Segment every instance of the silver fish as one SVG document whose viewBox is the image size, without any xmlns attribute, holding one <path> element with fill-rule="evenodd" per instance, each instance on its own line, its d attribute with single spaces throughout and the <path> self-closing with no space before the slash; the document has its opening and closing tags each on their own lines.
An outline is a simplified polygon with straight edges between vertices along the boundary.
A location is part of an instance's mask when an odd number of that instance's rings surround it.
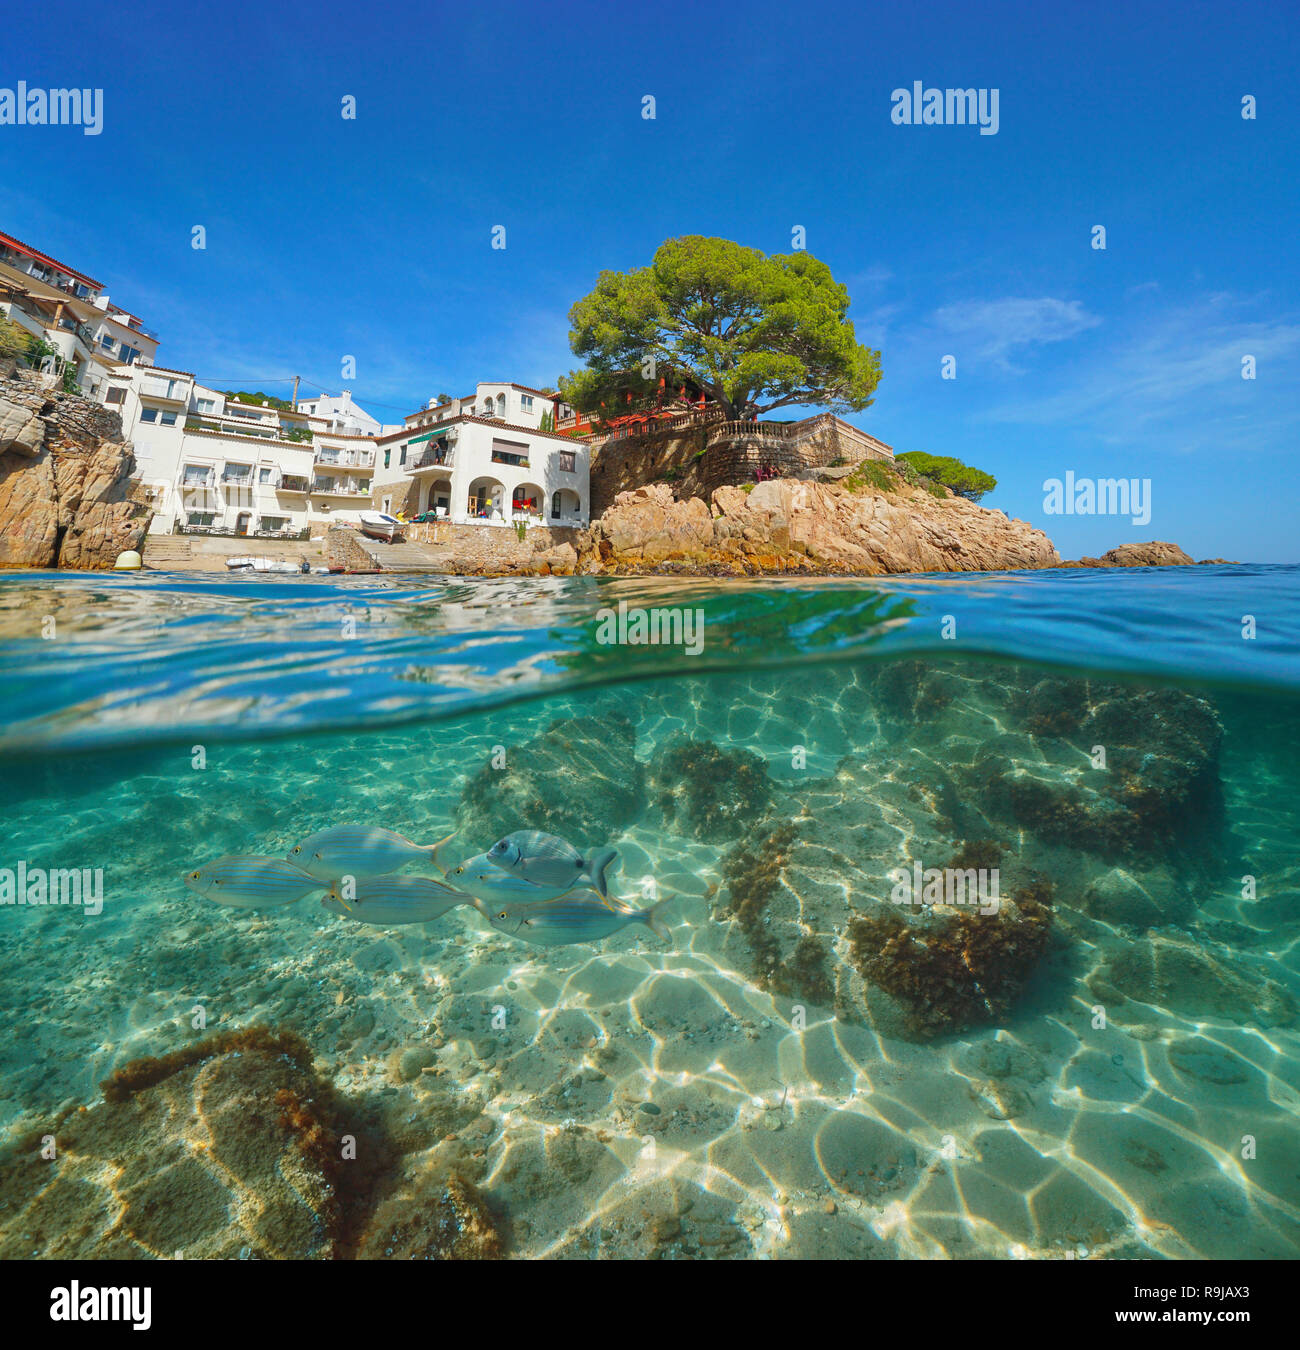
<svg viewBox="0 0 1300 1350">
<path fill-rule="evenodd" d="M 547 901 L 565 895 L 575 889 L 575 883 L 547 886 L 538 885 L 513 872 L 504 870 L 491 862 L 487 854 L 481 854 L 444 873 L 450 884 L 490 905 L 499 902 Z M 585 877 L 577 886 L 589 887 Z"/>
<path fill-rule="evenodd" d="M 493 928 L 535 945 L 552 946 L 596 942 L 631 924 L 644 924 L 663 940 L 671 941 L 670 934 L 660 917 L 660 912 L 675 897 L 667 897 L 646 910 L 638 909 L 615 897 L 602 898 L 588 889 L 551 901 L 506 902 L 489 905 L 476 898 L 475 907 Z"/>
<path fill-rule="evenodd" d="M 589 884 L 604 898 L 609 895 L 605 873 L 618 856 L 613 848 L 600 849 L 588 856 L 560 837 L 537 831 L 516 831 L 495 843 L 485 855 L 490 862 L 537 885 L 553 887 Z"/>
<path fill-rule="evenodd" d="M 194 869 L 183 877 L 185 885 L 216 903 L 247 908 L 271 908 L 291 904 L 324 887 L 324 883 L 290 861 L 250 855 L 228 855 Z"/>
<path fill-rule="evenodd" d="M 388 829 L 363 825 L 342 825 L 318 831 L 290 850 L 289 858 L 313 876 L 326 881 L 347 877 L 359 879 L 389 874 L 408 864 L 438 865 L 437 851 L 446 840 L 432 845 L 419 845 Z"/>
<path fill-rule="evenodd" d="M 357 921 L 385 926 L 431 922 L 459 904 L 473 904 L 473 897 L 434 879 L 410 875 L 387 875 L 359 881 L 354 888 L 335 881 L 320 902 L 325 909 Z"/>
</svg>

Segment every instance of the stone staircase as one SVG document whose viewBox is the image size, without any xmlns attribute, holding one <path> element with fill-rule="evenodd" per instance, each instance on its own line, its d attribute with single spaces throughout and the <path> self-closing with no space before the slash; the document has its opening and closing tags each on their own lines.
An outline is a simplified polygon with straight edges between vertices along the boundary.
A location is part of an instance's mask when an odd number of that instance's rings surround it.
<svg viewBox="0 0 1300 1350">
<path fill-rule="evenodd" d="M 183 536 L 159 534 L 146 536 L 142 550 L 142 559 L 145 566 L 158 570 L 173 570 L 178 564 L 184 571 L 192 561 L 193 553 L 191 540 Z"/>
<path fill-rule="evenodd" d="M 390 544 L 366 539 L 363 544 L 384 570 L 399 572 L 433 573 L 447 571 L 445 563 L 451 556 L 451 548 L 403 541 Z"/>
</svg>

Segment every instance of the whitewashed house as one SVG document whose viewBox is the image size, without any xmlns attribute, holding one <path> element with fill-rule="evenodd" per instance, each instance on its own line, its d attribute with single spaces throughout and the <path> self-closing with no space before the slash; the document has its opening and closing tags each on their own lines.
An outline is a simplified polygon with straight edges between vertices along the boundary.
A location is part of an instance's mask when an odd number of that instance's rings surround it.
<svg viewBox="0 0 1300 1350">
<path fill-rule="evenodd" d="M 428 512 L 456 524 L 507 525 L 586 525 L 589 511 L 589 452 L 585 443 L 540 427 L 552 407 L 550 394 L 509 382 L 480 382 L 473 397 L 452 400 L 408 416 L 404 430 L 378 438 L 374 494 L 382 511 L 404 506 L 408 519 Z"/>
</svg>

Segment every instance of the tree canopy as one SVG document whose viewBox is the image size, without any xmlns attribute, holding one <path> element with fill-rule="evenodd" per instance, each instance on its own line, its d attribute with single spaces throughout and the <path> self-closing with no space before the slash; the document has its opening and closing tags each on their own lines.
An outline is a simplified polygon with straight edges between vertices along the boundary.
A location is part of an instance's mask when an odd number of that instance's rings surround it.
<svg viewBox="0 0 1300 1350">
<path fill-rule="evenodd" d="M 918 473 L 939 483 L 966 499 L 976 502 L 997 486 L 997 479 L 986 472 L 967 465 L 955 457 L 934 455 L 916 451 L 897 454 L 896 459 L 909 463 Z"/>
<path fill-rule="evenodd" d="M 289 401 L 259 391 L 255 392 L 226 390 L 223 393 L 227 399 L 233 400 L 241 403 L 260 406 L 264 403 L 274 409 L 282 411 L 294 411 Z"/>
<path fill-rule="evenodd" d="M 772 256 L 724 239 L 688 235 L 662 243 L 649 266 L 625 272 L 602 271 L 594 290 L 570 309 L 570 348 L 588 364 L 560 380 L 562 397 L 576 409 L 600 416 L 602 402 L 610 415 L 655 399 L 662 379 L 672 396 L 685 378 L 709 395 L 730 419 L 745 419 L 789 405 L 825 406 L 836 412 L 859 411 L 870 405 L 881 374 L 879 352 L 858 344 L 847 312 L 850 302 L 846 287 L 835 281 L 828 266 L 806 252 Z"/>
</svg>

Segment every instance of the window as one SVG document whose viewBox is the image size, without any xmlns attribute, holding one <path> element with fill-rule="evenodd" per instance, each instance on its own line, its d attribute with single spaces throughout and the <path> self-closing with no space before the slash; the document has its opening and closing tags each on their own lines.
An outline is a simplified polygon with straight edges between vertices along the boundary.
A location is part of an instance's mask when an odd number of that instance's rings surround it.
<svg viewBox="0 0 1300 1350">
<path fill-rule="evenodd" d="M 129 346 L 123 343 L 120 352 L 120 357 L 123 363 L 130 365 L 135 363 L 136 359 L 140 354 L 140 350 Z"/>
<path fill-rule="evenodd" d="M 187 465 L 184 470 L 184 484 L 190 486 L 203 485 L 207 482 L 209 471 L 207 466 Z"/>
<path fill-rule="evenodd" d="M 263 515 L 260 521 L 260 528 L 265 531 L 280 530 L 286 527 L 288 523 L 288 517 L 268 516 Z"/>
<path fill-rule="evenodd" d="M 558 492 L 553 495 L 552 504 L 552 519 L 558 519 L 561 513 L 560 500 L 560 493 Z"/>
<path fill-rule="evenodd" d="M 158 418 L 159 409 L 143 407 L 140 413 L 140 421 L 147 423 L 155 423 Z"/>
<path fill-rule="evenodd" d="M 259 472 L 259 483 L 270 483 L 273 470 L 269 467 L 262 467 Z"/>
<path fill-rule="evenodd" d="M 209 413 L 213 411 L 215 406 L 214 400 L 208 399 L 199 399 L 197 405 L 200 412 L 205 412 Z"/>
<path fill-rule="evenodd" d="M 521 409 L 525 412 L 532 412 L 533 400 L 532 396 L 526 395 L 521 395 Z"/>
<path fill-rule="evenodd" d="M 215 516 L 215 512 L 189 512 L 187 518 L 187 523 L 191 526 L 199 526 L 210 527 L 213 523 Z"/>
<path fill-rule="evenodd" d="M 407 447 L 404 445 L 401 450 L 399 466 L 405 466 L 407 462 Z"/>
<path fill-rule="evenodd" d="M 101 335 L 100 340 L 100 344 L 103 349 L 111 351 L 114 345 L 114 340 L 111 334 L 107 333 Z"/>
<path fill-rule="evenodd" d="M 107 404 L 120 404 L 124 403 L 126 390 L 122 388 L 111 388 L 107 391 L 105 400 Z"/>
<path fill-rule="evenodd" d="M 384 452 L 384 468 L 390 468 L 391 448 L 386 448 Z"/>
<path fill-rule="evenodd" d="M 572 473 L 576 471 L 576 453 L 573 451 L 560 451 L 558 454 L 558 466 L 560 471 Z"/>
<path fill-rule="evenodd" d="M 161 415 L 161 424 L 167 426 L 172 426 L 176 424 L 177 414 L 175 411 L 163 411 Z"/>
</svg>

